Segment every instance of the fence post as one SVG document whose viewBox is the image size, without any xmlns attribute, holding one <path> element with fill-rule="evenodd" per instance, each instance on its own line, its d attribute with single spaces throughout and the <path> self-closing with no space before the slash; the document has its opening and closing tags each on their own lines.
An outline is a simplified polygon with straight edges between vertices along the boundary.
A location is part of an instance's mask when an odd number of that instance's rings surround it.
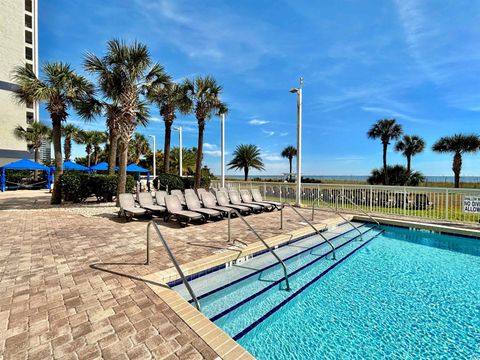
<svg viewBox="0 0 480 360">
<path fill-rule="evenodd" d="M 264 197 L 266 198 L 267 197 L 266 188 L 266 183 L 263 183 L 264 193 Z"/>
<path fill-rule="evenodd" d="M 408 200 L 406 187 L 404 185 L 404 202 L 403 206 L 404 210 L 404 214 L 406 217 L 407 213 L 407 200 Z"/>
<path fill-rule="evenodd" d="M 371 185 L 370 188 L 370 212 L 374 211 L 373 210 L 373 185 Z"/>
<path fill-rule="evenodd" d="M 449 206 L 449 192 L 447 187 L 446 190 L 445 197 L 446 195 L 445 204 L 445 220 L 448 220 L 449 218 L 448 210 Z"/>
<path fill-rule="evenodd" d="M 345 207 L 345 203 L 344 205 L 345 201 L 345 190 L 343 185 L 342 188 L 342 209 L 346 208 Z"/>
</svg>

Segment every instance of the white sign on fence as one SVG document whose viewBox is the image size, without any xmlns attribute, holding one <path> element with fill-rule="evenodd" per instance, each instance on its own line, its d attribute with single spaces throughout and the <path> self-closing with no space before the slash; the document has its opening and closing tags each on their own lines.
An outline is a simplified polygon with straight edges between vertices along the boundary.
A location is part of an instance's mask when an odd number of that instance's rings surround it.
<svg viewBox="0 0 480 360">
<path fill-rule="evenodd" d="M 464 212 L 469 213 L 480 213 L 480 197 L 476 196 L 464 196 Z"/>
</svg>

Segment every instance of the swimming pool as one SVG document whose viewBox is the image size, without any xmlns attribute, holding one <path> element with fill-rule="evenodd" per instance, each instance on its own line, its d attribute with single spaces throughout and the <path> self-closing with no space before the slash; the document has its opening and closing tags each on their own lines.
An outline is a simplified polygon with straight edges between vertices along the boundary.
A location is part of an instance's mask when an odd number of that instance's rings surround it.
<svg viewBox="0 0 480 360">
<path fill-rule="evenodd" d="M 255 272 L 217 290 L 206 292 L 201 296 L 202 311 L 213 321 L 258 359 L 369 358 L 389 357 L 402 358 L 471 358 L 480 355 L 480 243 L 477 239 L 385 226 L 372 230 L 368 224 L 362 228 L 363 236 L 352 230 L 333 238 L 337 251 L 337 261 L 331 260 L 331 251 L 324 243 L 313 247 L 298 245 L 299 251 L 285 260 L 289 270 L 291 290 L 286 292 L 279 267 L 270 265 L 266 270 Z M 248 261 L 243 266 L 248 267 Z"/>
</svg>

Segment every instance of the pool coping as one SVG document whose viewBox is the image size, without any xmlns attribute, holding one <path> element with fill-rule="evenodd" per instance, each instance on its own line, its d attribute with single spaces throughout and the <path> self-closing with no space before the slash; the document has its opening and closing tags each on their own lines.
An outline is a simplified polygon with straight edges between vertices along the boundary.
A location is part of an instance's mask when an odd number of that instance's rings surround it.
<svg viewBox="0 0 480 360">
<path fill-rule="evenodd" d="M 202 313 L 175 291 L 170 288 L 167 284 L 180 278 L 175 268 L 173 267 L 148 275 L 143 278 L 164 286 L 153 285 L 147 282 L 148 286 L 204 341 L 214 350 L 221 359 L 229 360 L 244 359 L 255 359 L 252 355 Z M 262 242 L 258 241 L 241 248 L 230 248 L 223 252 L 215 254 L 181 265 L 182 270 L 186 276 L 198 273 L 222 265 L 230 263 L 240 258 L 250 256 L 265 251 L 265 247 Z M 294 239 L 316 234 L 309 225 L 301 228 L 268 238 L 263 241 L 273 248 L 288 243 Z M 320 230 L 324 230 L 331 226 L 335 226 L 344 222 L 344 219 L 334 218 L 313 224 Z M 349 221 L 353 216 L 348 216 Z"/>
<path fill-rule="evenodd" d="M 457 227 L 453 225 L 446 225 L 434 224 L 425 222 L 411 221 L 390 218 L 384 217 L 380 217 L 374 216 L 374 219 L 378 221 L 381 224 L 395 226 L 405 228 L 411 228 L 427 230 L 434 231 L 443 234 L 450 235 L 454 235 L 480 239 L 480 231 L 472 228 L 467 228 Z M 352 220 L 357 221 L 369 223 L 375 223 L 370 217 L 361 215 L 353 215 Z"/>
</svg>

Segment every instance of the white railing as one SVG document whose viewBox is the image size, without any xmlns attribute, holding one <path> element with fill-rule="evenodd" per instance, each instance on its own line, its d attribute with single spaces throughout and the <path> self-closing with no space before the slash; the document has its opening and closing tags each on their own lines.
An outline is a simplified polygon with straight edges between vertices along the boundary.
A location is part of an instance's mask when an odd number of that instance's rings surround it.
<svg viewBox="0 0 480 360">
<path fill-rule="evenodd" d="M 424 218 L 457 222 L 480 222 L 480 189 L 463 189 L 419 187 L 389 186 L 337 184 L 302 184 L 302 192 L 301 197 L 302 205 L 311 207 L 314 202 L 317 208 L 327 207 L 320 201 L 315 201 L 319 197 L 338 210 L 355 212 L 357 206 L 368 212 L 382 214 Z M 295 183 L 261 182 L 226 181 L 226 188 L 244 189 L 259 188 L 264 199 L 281 202 L 295 202 Z M 213 181 L 211 186 L 217 189 L 220 185 L 220 181 Z M 348 202 L 345 198 L 351 199 L 353 203 Z M 468 200 L 474 200 L 469 205 Z M 469 209 L 464 209 L 466 204 Z"/>
</svg>

